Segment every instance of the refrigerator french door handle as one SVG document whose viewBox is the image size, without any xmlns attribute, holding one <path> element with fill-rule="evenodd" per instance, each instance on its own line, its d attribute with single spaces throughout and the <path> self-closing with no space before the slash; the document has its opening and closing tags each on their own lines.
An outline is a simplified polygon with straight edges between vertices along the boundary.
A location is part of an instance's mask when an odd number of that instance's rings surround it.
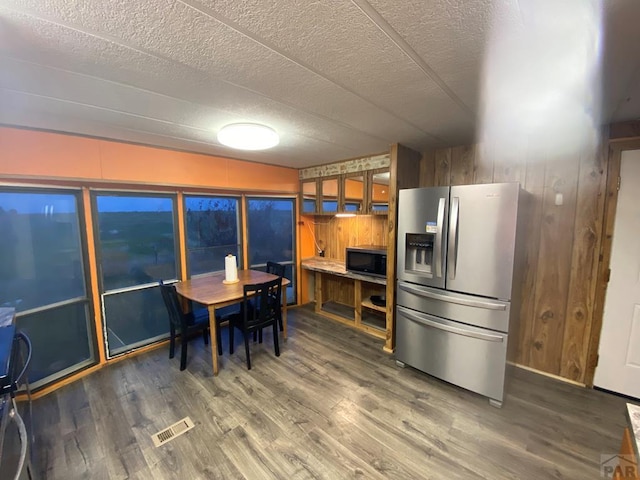
<svg viewBox="0 0 640 480">
<path fill-rule="evenodd" d="M 447 270 L 449 273 L 449 277 L 451 280 L 455 279 L 456 274 L 457 252 L 457 234 L 459 214 L 459 197 L 453 197 L 451 210 L 448 242 L 447 261 Z"/>
<path fill-rule="evenodd" d="M 466 299 L 438 293 L 426 290 L 419 287 L 415 287 L 404 283 L 399 283 L 398 285 L 400 289 L 412 294 L 436 300 L 472 307 L 482 308 L 492 310 L 506 310 L 506 304 L 474 299 Z"/>
<path fill-rule="evenodd" d="M 444 224 L 445 206 L 446 198 L 440 198 L 439 201 L 437 217 L 437 230 L 435 240 L 434 254 L 435 260 L 435 277 L 442 277 L 443 252 L 442 245 L 442 235 Z"/>
<path fill-rule="evenodd" d="M 435 317 L 425 314 L 414 312 L 402 306 L 397 306 L 398 310 L 406 317 L 411 320 L 422 325 L 434 328 L 448 332 L 477 339 L 494 342 L 503 342 L 503 336 L 487 334 L 473 331 L 440 323 Z"/>
</svg>

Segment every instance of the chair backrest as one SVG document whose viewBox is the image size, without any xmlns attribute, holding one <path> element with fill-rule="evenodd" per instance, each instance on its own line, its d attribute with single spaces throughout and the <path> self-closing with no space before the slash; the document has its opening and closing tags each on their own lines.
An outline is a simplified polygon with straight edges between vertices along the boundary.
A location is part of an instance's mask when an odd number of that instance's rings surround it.
<svg viewBox="0 0 640 480">
<path fill-rule="evenodd" d="M 160 280 L 159 285 L 164 302 L 167 309 L 170 321 L 176 328 L 180 328 L 185 321 L 184 314 L 181 307 L 177 292 L 174 285 L 168 285 L 164 284 Z"/>
<path fill-rule="evenodd" d="M 266 273 L 272 274 L 276 275 L 280 277 L 284 277 L 285 273 L 285 266 L 275 262 L 269 261 L 268 261 L 266 265 Z"/>
<path fill-rule="evenodd" d="M 245 324 L 245 328 L 249 328 L 271 323 L 273 321 L 277 321 L 281 314 L 281 292 L 282 276 L 274 280 L 257 284 L 248 284 L 243 287 L 243 319 Z"/>
</svg>

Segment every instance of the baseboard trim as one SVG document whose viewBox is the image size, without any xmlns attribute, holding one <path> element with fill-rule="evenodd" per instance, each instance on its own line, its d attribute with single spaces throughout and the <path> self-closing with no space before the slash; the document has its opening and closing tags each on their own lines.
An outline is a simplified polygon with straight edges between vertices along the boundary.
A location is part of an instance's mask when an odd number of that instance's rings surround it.
<svg viewBox="0 0 640 480">
<path fill-rule="evenodd" d="M 587 388 L 585 384 L 580 382 L 575 381 L 570 379 L 546 372 L 530 367 L 512 362 L 508 361 L 507 364 L 519 368 L 551 378 L 570 384 L 582 387 Z"/>
</svg>

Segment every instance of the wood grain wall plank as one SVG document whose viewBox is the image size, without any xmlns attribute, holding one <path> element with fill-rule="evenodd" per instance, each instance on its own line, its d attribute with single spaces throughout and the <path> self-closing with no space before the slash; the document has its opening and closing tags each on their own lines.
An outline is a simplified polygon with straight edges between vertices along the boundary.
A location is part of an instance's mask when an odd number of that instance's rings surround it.
<svg viewBox="0 0 640 480">
<path fill-rule="evenodd" d="M 583 382 L 584 380 L 588 342 L 592 324 L 598 263 L 604 211 L 604 196 L 606 184 L 605 166 L 606 162 L 606 140 L 601 142 L 602 147 L 596 152 L 585 152 L 580 161 L 577 198 L 576 219 L 574 228 L 572 262 L 563 341 L 560 375 L 575 381 Z"/>
<path fill-rule="evenodd" d="M 371 233 L 371 245 L 388 245 L 388 227 L 389 223 L 387 217 L 377 216 L 373 217 Z"/>
<path fill-rule="evenodd" d="M 450 174 L 452 149 L 450 148 L 436 150 L 435 157 L 434 186 L 446 186 L 450 185 L 451 178 Z"/>
<path fill-rule="evenodd" d="M 355 241 L 352 245 L 362 245 L 371 244 L 372 236 L 373 216 L 366 216 L 354 217 L 354 223 L 357 230 L 357 237 Z"/>
<path fill-rule="evenodd" d="M 499 183 L 504 182 L 519 182 L 524 185 L 526 178 L 526 168 L 527 150 L 525 145 L 520 145 L 506 152 L 502 150 L 496 151 L 494 161 L 493 178 L 493 182 Z"/>
<path fill-rule="evenodd" d="M 354 305 L 354 282 L 350 279 L 346 279 L 333 275 L 322 275 L 322 282 L 323 302 L 330 301 L 336 302 L 343 305 L 352 306 Z"/>
<path fill-rule="evenodd" d="M 451 185 L 468 185 L 473 183 L 474 177 L 475 145 L 471 145 L 469 146 L 461 146 L 452 148 L 451 161 Z"/>
<path fill-rule="evenodd" d="M 546 176 L 542 210 L 541 234 L 536 283 L 534 325 L 530 363 L 531 367 L 554 374 L 559 374 L 561 361 L 567 297 L 571 267 L 571 254 L 573 242 L 578 171 L 578 157 L 559 157 L 549 153 L 546 164 Z M 555 206 L 555 198 L 558 191 L 564 195 L 563 206 Z"/>
<path fill-rule="evenodd" d="M 479 184 L 492 183 L 493 179 L 494 162 L 493 158 L 484 146 L 483 144 L 474 145 L 475 152 L 474 161 L 473 184 Z"/>
<path fill-rule="evenodd" d="M 519 342 L 516 362 L 522 365 L 529 366 L 532 344 L 533 329 L 535 324 L 535 289 L 537 282 L 537 269 L 539 257 L 540 237 L 540 227 L 542 219 L 542 208 L 544 195 L 545 161 L 534 153 L 527 154 L 524 189 L 527 193 L 526 212 L 526 226 L 525 267 L 521 298 L 522 300 L 520 315 Z"/>
<path fill-rule="evenodd" d="M 423 153 L 422 157 L 420 161 L 419 176 L 419 187 L 429 187 L 435 185 L 435 167 L 436 163 L 435 152 L 436 151 L 430 150 Z"/>
</svg>

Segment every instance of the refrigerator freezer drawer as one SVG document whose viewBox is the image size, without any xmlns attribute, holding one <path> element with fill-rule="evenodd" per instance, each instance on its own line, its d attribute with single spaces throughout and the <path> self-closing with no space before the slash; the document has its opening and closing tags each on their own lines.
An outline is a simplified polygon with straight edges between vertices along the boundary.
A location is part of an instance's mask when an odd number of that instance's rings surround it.
<svg viewBox="0 0 640 480">
<path fill-rule="evenodd" d="M 503 301 L 468 295 L 403 282 L 399 282 L 397 292 L 397 304 L 421 312 L 428 312 L 436 316 L 472 325 L 508 333 L 510 309 L 510 303 Z"/>
<path fill-rule="evenodd" d="M 469 326 L 398 306 L 396 312 L 396 358 L 404 363 L 443 380 L 483 395 L 500 402 L 503 398 L 508 335 Z"/>
</svg>

